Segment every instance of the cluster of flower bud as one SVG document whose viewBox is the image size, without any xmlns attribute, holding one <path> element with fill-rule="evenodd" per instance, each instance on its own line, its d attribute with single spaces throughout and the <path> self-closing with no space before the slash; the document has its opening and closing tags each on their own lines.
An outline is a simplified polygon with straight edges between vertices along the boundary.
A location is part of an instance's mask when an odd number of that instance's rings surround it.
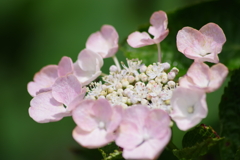
<svg viewBox="0 0 240 160">
<path fill-rule="evenodd" d="M 127 60 L 128 67 L 122 63 L 123 69 L 119 71 L 116 66 L 112 65 L 110 68 L 110 74 L 102 78 L 106 83 L 98 82 L 94 82 L 90 84 L 87 90 L 88 94 L 87 93 L 86 99 L 97 99 L 104 98 L 109 100 L 112 105 L 120 105 L 126 108 L 130 106 L 140 104 L 147 105 L 151 108 L 159 108 L 164 110 L 170 114 L 172 110 L 170 103 L 171 96 L 173 91 L 178 84 L 174 80 L 175 76 L 178 74 L 179 70 L 174 67 L 167 73 L 170 68 L 170 63 L 154 63 L 148 66 L 143 64 L 137 59 Z"/>
</svg>

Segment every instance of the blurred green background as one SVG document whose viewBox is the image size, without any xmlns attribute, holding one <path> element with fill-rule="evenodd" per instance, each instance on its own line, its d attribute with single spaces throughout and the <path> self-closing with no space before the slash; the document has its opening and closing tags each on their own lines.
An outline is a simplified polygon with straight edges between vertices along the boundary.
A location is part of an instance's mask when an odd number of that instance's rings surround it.
<svg viewBox="0 0 240 160">
<path fill-rule="evenodd" d="M 74 153 L 79 146 L 73 139 L 71 134 L 75 125 L 70 116 L 58 122 L 43 124 L 38 124 L 29 117 L 28 112 L 29 103 L 31 98 L 26 89 L 27 83 L 32 80 L 35 73 L 48 64 L 57 64 L 62 56 L 69 56 L 75 61 L 79 52 L 84 49 L 86 40 L 91 33 L 98 31 L 103 24 L 110 24 L 114 26 L 119 34 L 121 42 L 140 25 L 148 22 L 150 17 L 153 12 L 158 10 L 171 11 L 201 1 L 199 0 L 67 0 L 0 0 L 0 52 L 1 56 L 0 61 L 0 70 L 1 76 L 0 80 L 1 92 L 0 98 L 1 102 L 1 122 L 0 137 L 1 141 L 0 145 L 0 159 L 7 160 L 18 160 L 22 159 L 27 160 L 71 160 L 80 159 Z M 208 95 L 209 115 L 203 122 L 214 127 L 218 130 L 218 106 L 221 95 L 223 91 L 223 87 L 216 92 Z M 174 141 L 180 148 L 181 144 L 181 138 L 184 132 L 179 131 L 174 127 Z M 108 74 L 108 66 L 113 63 L 111 59 L 107 59 L 102 70 Z M 86 156 L 83 150 L 81 159 L 91 159 L 92 155 Z M 120 51 L 117 55 L 123 61 L 123 56 Z"/>
</svg>

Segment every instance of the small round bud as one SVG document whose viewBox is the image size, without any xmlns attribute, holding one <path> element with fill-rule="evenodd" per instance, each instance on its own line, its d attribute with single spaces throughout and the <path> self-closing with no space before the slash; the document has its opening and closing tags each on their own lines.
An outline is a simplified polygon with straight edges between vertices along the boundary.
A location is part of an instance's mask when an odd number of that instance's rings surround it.
<svg viewBox="0 0 240 160">
<path fill-rule="evenodd" d="M 142 105 L 148 105 L 149 103 L 146 99 L 142 99 L 141 102 Z"/>
<path fill-rule="evenodd" d="M 118 69 L 115 65 L 111 65 L 110 68 L 110 72 L 117 72 L 118 70 Z"/>
<path fill-rule="evenodd" d="M 166 62 L 164 63 L 162 63 L 162 65 L 164 69 L 164 70 L 168 70 L 170 68 L 170 64 Z"/>
<path fill-rule="evenodd" d="M 101 91 L 100 95 L 102 96 L 106 96 L 107 94 L 107 92 L 105 91 Z"/>
<path fill-rule="evenodd" d="M 108 93 L 111 93 L 115 90 L 111 87 L 109 87 L 107 90 Z"/>
<path fill-rule="evenodd" d="M 126 88 L 129 84 L 130 83 L 126 80 L 128 79 L 123 79 L 121 80 L 122 86 L 122 87 Z"/>
<path fill-rule="evenodd" d="M 176 74 L 176 73 L 172 71 L 173 72 L 169 72 L 168 75 L 168 79 L 173 80 L 175 78 Z"/>
<path fill-rule="evenodd" d="M 175 82 L 173 81 L 168 81 L 167 85 L 168 83 L 168 85 L 171 89 L 175 88 Z"/>
<path fill-rule="evenodd" d="M 170 72 L 175 72 L 176 76 L 179 72 L 179 68 L 178 70 L 176 67 L 173 67 Z"/>
<path fill-rule="evenodd" d="M 168 77 L 166 73 L 164 71 L 161 76 L 161 80 L 164 84 L 165 83 L 168 81 Z"/>
<path fill-rule="evenodd" d="M 122 97 L 121 101 L 123 102 L 121 103 L 127 103 L 128 98 L 126 97 Z"/>
<path fill-rule="evenodd" d="M 133 83 L 135 80 L 136 79 L 132 76 L 128 76 L 127 79 L 129 83 Z"/>
<path fill-rule="evenodd" d="M 148 79 L 147 75 L 143 73 L 140 75 L 140 79 L 144 82 L 146 82 Z"/>
<path fill-rule="evenodd" d="M 147 67 L 143 64 L 142 66 L 141 64 L 140 71 L 141 73 L 145 72 L 147 69 Z"/>
<path fill-rule="evenodd" d="M 122 83 L 117 83 L 115 87 L 117 88 L 115 89 L 121 89 L 122 87 Z"/>
</svg>

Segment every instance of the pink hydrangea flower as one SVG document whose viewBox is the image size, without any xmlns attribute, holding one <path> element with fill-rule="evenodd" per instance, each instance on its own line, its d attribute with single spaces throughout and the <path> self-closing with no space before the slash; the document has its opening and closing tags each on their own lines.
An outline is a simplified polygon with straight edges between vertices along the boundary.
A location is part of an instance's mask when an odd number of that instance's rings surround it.
<svg viewBox="0 0 240 160">
<path fill-rule="evenodd" d="M 125 109 L 123 115 L 123 119 L 120 125 L 118 132 L 118 136 L 116 140 L 117 145 L 123 148 L 123 157 L 126 159 L 136 159 L 140 160 L 141 159 L 146 160 L 153 159 L 157 158 L 159 154 L 163 151 L 165 147 L 168 143 L 171 137 L 170 120 L 169 115 L 164 111 L 160 109 L 155 109 L 151 110 L 146 106 L 141 105 L 137 105 L 129 108 Z"/>
<path fill-rule="evenodd" d="M 212 23 L 207 23 L 209 24 L 204 25 L 199 31 L 190 27 L 185 27 L 178 32 L 177 37 L 177 46 L 178 50 L 184 54 L 187 57 L 191 59 L 199 59 L 203 61 L 206 61 L 214 63 L 218 63 L 219 61 L 218 54 L 221 52 L 223 44 L 226 42 L 226 38 L 221 28 L 216 24 Z"/>
<path fill-rule="evenodd" d="M 185 131 L 197 125 L 201 120 L 207 116 L 208 108 L 207 109 L 206 99 L 206 95 L 204 91 L 195 89 L 191 89 L 182 87 L 177 87 L 173 92 L 173 94 L 171 100 L 171 105 L 173 109 L 172 113 L 170 114 L 171 118 L 175 121 L 179 129 Z"/>
<path fill-rule="evenodd" d="M 219 88 L 221 86 L 225 79 L 228 73 L 228 71 L 227 67 L 220 63 L 214 65 L 210 68 L 209 66 L 204 63 L 200 61 L 195 61 L 190 67 L 186 75 L 182 78 L 179 81 L 180 86 L 187 88 L 193 88 L 193 87 L 204 90 L 206 92 L 212 92 Z"/>
<path fill-rule="evenodd" d="M 71 58 L 67 57 L 63 57 L 60 61 L 58 65 L 49 65 L 45 67 L 42 68 L 39 72 L 34 75 L 34 81 L 29 82 L 27 86 L 28 91 L 31 96 L 36 96 L 37 94 L 42 92 L 51 90 L 51 88 L 57 78 L 64 75 L 68 74 L 73 73 L 73 66 Z"/>
<path fill-rule="evenodd" d="M 144 32 L 141 33 L 137 31 L 129 35 L 127 41 L 130 46 L 134 48 L 137 48 L 149 45 L 156 44 L 160 43 L 163 39 L 165 39 L 169 32 L 169 31 L 167 28 L 167 26 L 168 22 L 166 13 L 163 11 L 158 11 L 153 13 L 150 19 L 150 24 L 153 25 L 149 27 L 148 32 L 155 37 L 152 39 L 148 33 Z"/>
<path fill-rule="evenodd" d="M 88 84 L 97 78 L 102 73 L 101 70 L 100 70 L 103 65 L 103 61 L 102 57 L 98 54 L 88 49 L 83 49 L 78 56 L 78 60 L 74 63 L 74 74 L 82 84 L 82 85 L 86 85 Z"/>
<path fill-rule="evenodd" d="M 36 122 L 41 123 L 46 123 L 61 120 L 63 117 L 70 116 L 72 111 L 78 103 L 82 100 L 85 95 L 86 89 L 82 89 L 81 85 L 77 79 L 74 75 L 71 74 L 66 76 L 58 78 L 53 85 L 51 90 L 50 91 L 42 92 L 38 94 L 31 100 L 30 104 L 29 113 L 30 117 L 34 119 Z"/>
<path fill-rule="evenodd" d="M 94 52 L 99 54 L 103 57 L 101 58 L 106 58 L 114 56 L 118 49 L 118 41 L 119 37 L 118 34 L 113 26 L 109 25 L 103 25 L 100 32 L 98 32 L 91 34 L 86 43 L 86 48 L 93 51 Z"/>
<path fill-rule="evenodd" d="M 109 102 L 105 99 L 100 99 L 96 100 L 85 100 L 81 102 L 73 112 L 72 116 L 77 126 L 73 131 L 73 136 L 76 141 L 81 145 L 88 148 L 96 148 L 101 147 L 115 140 L 116 137 L 115 132 L 121 120 L 122 108 L 121 106 L 117 106 L 117 105 L 112 107 Z"/>
<path fill-rule="evenodd" d="M 71 115 L 71 112 L 75 107 L 83 98 L 85 95 L 86 89 L 81 87 L 82 86 L 78 80 L 73 74 L 73 67 L 72 60 L 67 57 L 63 57 L 58 65 L 50 65 L 45 67 L 38 73 L 34 77 L 34 82 L 30 82 L 28 85 L 28 90 L 30 94 L 34 97 L 30 103 L 29 113 L 30 117 L 34 119 L 37 122 L 41 123 L 45 123 L 59 120 L 66 116 Z"/>
</svg>

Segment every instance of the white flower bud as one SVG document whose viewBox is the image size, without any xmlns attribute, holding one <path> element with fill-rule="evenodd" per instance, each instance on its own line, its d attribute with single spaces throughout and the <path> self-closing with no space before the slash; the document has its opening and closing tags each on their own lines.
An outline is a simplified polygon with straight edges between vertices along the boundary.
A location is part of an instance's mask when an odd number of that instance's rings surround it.
<svg viewBox="0 0 240 160">
<path fill-rule="evenodd" d="M 140 72 L 142 73 L 146 71 L 147 69 L 147 67 L 143 64 L 140 68 Z"/>
<path fill-rule="evenodd" d="M 168 81 L 167 85 L 168 83 L 168 85 L 171 89 L 175 88 L 175 82 L 173 81 Z"/>
<path fill-rule="evenodd" d="M 173 80 L 175 78 L 176 74 L 176 73 L 172 71 L 168 73 L 168 79 Z"/>
<path fill-rule="evenodd" d="M 121 101 L 123 102 L 121 103 L 127 103 L 128 98 L 126 97 L 122 97 Z"/>
<path fill-rule="evenodd" d="M 153 97 L 149 94 L 147 94 L 147 100 L 151 100 L 152 98 Z"/>
<path fill-rule="evenodd" d="M 164 69 L 164 70 L 168 70 L 170 68 L 170 64 L 166 62 L 164 63 L 162 63 L 162 65 Z"/>
<path fill-rule="evenodd" d="M 123 94 L 123 89 L 118 89 L 117 92 L 120 96 L 121 95 Z"/>
<path fill-rule="evenodd" d="M 126 80 L 128 79 L 123 79 L 121 80 L 122 86 L 122 87 L 126 88 L 129 84 L 130 83 Z"/>
<path fill-rule="evenodd" d="M 111 65 L 110 68 L 110 72 L 117 72 L 118 70 L 118 69 L 115 65 Z"/>
<path fill-rule="evenodd" d="M 155 80 L 156 83 L 161 84 L 161 80 L 162 81 L 160 77 L 156 77 Z"/>
<path fill-rule="evenodd" d="M 101 91 L 100 95 L 102 96 L 106 96 L 107 94 L 107 92 L 105 91 Z"/>
<path fill-rule="evenodd" d="M 109 87 L 108 89 L 107 87 L 107 92 L 110 93 L 111 93 L 115 90 L 111 87 Z"/>
<path fill-rule="evenodd" d="M 129 83 L 133 83 L 135 80 L 136 79 L 132 76 L 128 76 L 127 79 Z"/>
<path fill-rule="evenodd" d="M 144 82 L 146 82 L 148 80 L 148 76 L 146 74 L 142 73 L 141 72 L 140 79 Z"/>
<path fill-rule="evenodd" d="M 145 99 L 142 99 L 141 102 L 142 105 L 148 105 L 149 103 L 150 102 Z"/>
<path fill-rule="evenodd" d="M 125 88 L 133 89 L 135 87 L 133 85 L 129 85 Z"/>
<path fill-rule="evenodd" d="M 175 72 L 176 76 L 179 72 L 179 71 L 176 67 L 173 67 L 170 72 Z"/>
<path fill-rule="evenodd" d="M 121 89 L 122 87 L 122 83 L 117 83 L 115 87 L 117 88 L 115 89 Z"/>
<path fill-rule="evenodd" d="M 166 73 L 164 71 L 161 76 L 161 80 L 164 84 L 165 83 L 168 81 L 168 77 Z"/>
<path fill-rule="evenodd" d="M 107 88 L 107 86 L 103 84 L 104 85 L 100 85 L 102 86 L 102 90 L 106 90 Z"/>
</svg>

